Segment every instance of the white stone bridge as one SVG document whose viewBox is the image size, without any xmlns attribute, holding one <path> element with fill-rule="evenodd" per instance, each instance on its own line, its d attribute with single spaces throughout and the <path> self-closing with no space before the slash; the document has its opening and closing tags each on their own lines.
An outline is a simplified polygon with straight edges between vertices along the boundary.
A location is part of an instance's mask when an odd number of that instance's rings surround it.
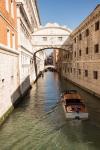
<svg viewBox="0 0 100 150">
<path fill-rule="evenodd" d="M 65 26 L 60 26 L 56 23 L 53 24 L 49 23 L 46 26 L 42 27 L 42 26 L 36 31 L 32 34 L 32 40 L 34 53 L 34 57 L 35 69 L 36 75 L 37 77 L 37 73 L 36 58 L 36 54 L 40 51 L 47 49 L 59 49 L 69 51 L 71 51 L 72 47 L 72 45 L 71 45 L 69 36 L 71 32 L 71 30 L 66 28 Z"/>
<path fill-rule="evenodd" d="M 38 28 L 40 29 L 36 31 L 32 34 L 33 46 L 34 51 L 36 52 L 40 51 L 44 49 L 50 49 L 48 48 L 56 49 L 54 48 L 59 49 L 69 50 L 71 46 L 71 44 L 69 42 L 68 38 L 71 32 L 71 30 L 66 28 L 65 26 L 60 26 L 57 24 L 56 23 L 52 24 L 48 23 L 46 26 Z"/>
</svg>

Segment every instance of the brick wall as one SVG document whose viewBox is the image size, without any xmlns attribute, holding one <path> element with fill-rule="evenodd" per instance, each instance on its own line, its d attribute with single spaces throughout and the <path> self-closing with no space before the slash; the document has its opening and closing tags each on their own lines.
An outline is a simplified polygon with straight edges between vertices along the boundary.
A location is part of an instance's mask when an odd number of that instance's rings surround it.
<svg viewBox="0 0 100 150">
<path fill-rule="evenodd" d="M 11 46 L 9 47 L 12 47 L 12 34 L 16 35 L 15 36 L 15 48 L 17 48 L 17 32 L 16 25 L 17 27 L 16 20 L 17 22 L 16 13 L 16 4 L 15 0 L 13 2 L 14 6 L 13 4 L 14 17 L 12 17 L 11 12 L 11 0 L 8 0 L 8 3 L 9 11 L 6 10 L 6 0 L 1 0 L 0 3 L 0 43 L 5 44 L 3 45 L 7 45 L 7 29 L 11 30 L 10 31 L 10 44 Z"/>
</svg>

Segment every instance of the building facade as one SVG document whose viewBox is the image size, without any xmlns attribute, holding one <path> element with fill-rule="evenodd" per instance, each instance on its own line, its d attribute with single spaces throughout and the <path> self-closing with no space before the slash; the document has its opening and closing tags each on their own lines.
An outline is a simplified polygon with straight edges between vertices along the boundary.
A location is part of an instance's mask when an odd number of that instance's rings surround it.
<svg viewBox="0 0 100 150">
<path fill-rule="evenodd" d="M 27 90 L 32 82 L 35 80 L 36 76 L 35 77 L 35 72 L 33 56 L 34 50 L 32 45 L 32 41 L 31 34 L 38 29 L 40 25 L 40 21 L 38 12 L 36 0 L 17 0 L 17 19 L 18 37 L 18 48 L 20 55 L 20 60 L 19 58 L 20 64 L 19 66 L 20 70 L 20 80 L 21 90 L 21 94 L 24 94 Z"/>
<path fill-rule="evenodd" d="M 72 47 L 73 45 L 72 51 L 64 52 L 63 51 L 62 72 L 63 76 L 69 79 L 75 83 L 79 85 L 88 90 L 96 95 L 100 96 L 100 87 L 99 89 L 100 83 L 100 5 L 98 5 L 95 9 L 79 26 L 72 32 L 70 36 L 72 41 Z"/>
<path fill-rule="evenodd" d="M 3 117 L 0 120 L 0 121 L 2 120 L 3 122 L 4 116 L 6 116 L 13 108 L 13 103 L 19 96 L 20 94 L 18 89 L 17 91 L 19 84 L 19 59 L 19 53 L 17 50 L 17 27 L 16 20 L 17 22 L 16 13 L 16 4 L 15 0 L 11 1 L 12 0 L 1 0 L 0 3 L 0 118 Z"/>
<path fill-rule="evenodd" d="M 29 88 L 32 83 L 36 78 L 35 71 L 33 55 L 34 51 L 35 52 L 33 47 L 32 40 L 32 33 L 33 33 L 38 29 L 40 25 L 40 21 L 37 4 L 36 0 L 1 0 L 0 3 L 0 123 L 3 122 L 8 114 L 13 110 L 13 105 L 18 99 L 19 98 L 25 94 L 25 93 Z M 40 70 L 43 65 L 44 65 L 43 61 L 44 53 L 40 52 L 38 55 Z"/>
<path fill-rule="evenodd" d="M 1 0 L 0 3 L 0 36 L 1 34 L 0 39 L 0 43 L 5 45 L 9 47 L 10 48 L 17 49 L 17 36 L 16 21 L 17 21 L 16 18 L 16 4 L 15 0 L 11 1 L 12 0 Z"/>
</svg>

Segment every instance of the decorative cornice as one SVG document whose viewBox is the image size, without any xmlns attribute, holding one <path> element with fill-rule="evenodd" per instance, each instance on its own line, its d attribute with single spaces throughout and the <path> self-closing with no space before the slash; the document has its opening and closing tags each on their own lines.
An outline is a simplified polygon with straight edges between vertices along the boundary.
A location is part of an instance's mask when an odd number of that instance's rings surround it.
<svg viewBox="0 0 100 150">
<path fill-rule="evenodd" d="M 0 50 L 5 50 L 3 51 L 9 52 L 14 54 L 19 55 L 19 52 L 16 50 L 8 47 L 2 44 L 0 44 Z"/>
<path fill-rule="evenodd" d="M 14 27 L 12 25 L 6 18 L 2 13 L 3 12 L 0 12 L 0 16 L 12 27 L 17 33 L 17 29 Z"/>
<path fill-rule="evenodd" d="M 38 7 L 37 0 L 35 0 L 35 4 L 38 16 L 40 25 L 41 25 L 41 19 L 40 21 L 39 11 Z"/>
<path fill-rule="evenodd" d="M 24 15 L 23 16 L 27 19 L 25 19 L 27 24 L 31 30 L 31 24 L 29 19 L 27 15 L 27 13 L 24 7 L 24 4 L 21 2 L 17 2 L 17 5 L 20 9 Z"/>
<path fill-rule="evenodd" d="M 22 45 L 20 45 L 20 47 L 32 55 L 34 54 Z"/>
</svg>

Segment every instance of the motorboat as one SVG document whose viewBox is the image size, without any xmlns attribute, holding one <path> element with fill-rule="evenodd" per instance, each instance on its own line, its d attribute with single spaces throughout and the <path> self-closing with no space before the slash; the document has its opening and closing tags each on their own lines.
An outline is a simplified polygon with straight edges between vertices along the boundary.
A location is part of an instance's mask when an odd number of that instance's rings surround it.
<svg viewBox="0 0 100 150">
<path fill-rule="evenodd" d="M 79 93 L 75 90 L 68 90 L 64 92 L 63 92 L 61 96 L 61 100 L 62 104 L 65 114 L 66 118 L 73 119 L 88 119 L 88 113 L 85 105 L 84 102 L 81 97 Z"/>
</svg>

